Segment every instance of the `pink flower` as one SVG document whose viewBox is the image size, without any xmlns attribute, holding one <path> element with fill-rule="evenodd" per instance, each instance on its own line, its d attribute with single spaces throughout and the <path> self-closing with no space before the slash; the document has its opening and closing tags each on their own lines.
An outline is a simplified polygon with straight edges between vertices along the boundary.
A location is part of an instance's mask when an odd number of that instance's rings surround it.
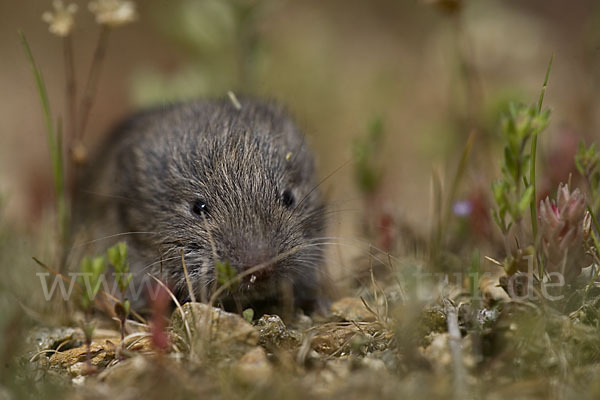
<svg viewBox="0 0 600 400">
<path fill-rule="evenodd" d="M 539 215 L 541 240 L 542 248 L 546 257 L 546 271 L 562 273 L 567 281 L 571 280 L 578 276 L 582 269 L 581 258 L 583 254 L 584 218 L 586 209 L 585 198 L 578 188 L 571 192 L 568 186 L 561 183 L 557 192 L 556 201 L 551 201 L 548 197 L 540 202 Z"/>
</svg>

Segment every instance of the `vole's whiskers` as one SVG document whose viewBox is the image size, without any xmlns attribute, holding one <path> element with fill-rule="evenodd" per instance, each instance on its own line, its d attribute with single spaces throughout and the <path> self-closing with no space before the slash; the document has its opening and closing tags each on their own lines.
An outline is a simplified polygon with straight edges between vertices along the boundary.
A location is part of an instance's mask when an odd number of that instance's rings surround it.
<svg viewBox="0 0 600 400">
<path fill-rule="evenodd" d="M 173 260 L 178 259 L 181 257 L 179 256 L 172 256 L 174 257 L 162 258 L 160 259 L 144 266 L 141 270 L 140 272 L 145 272 L 150 269 L 154 266 L 156 265 L 164 262 Z"/>
<path fill-rule="evenodd" d="M 389 258 L 398 262 L 397 258 L 385 251 L 365 241 L 350 238 L 334 237 L 321 237 L 309 240 L 307 244 L 302 246 L 327 246 L 332 245 L 345 246 L 365 251 L 368 251 L 368 256 L 380 263 L 387 263 Z M 371 253 L 372 250 L 376 251 L 381 256 L 386 257 L 383 259 L 376 255 Z"/>
<path fill-rule="evenodd" d="M 140 235 L 144 234 L 153 235 L 157 235 L 161 232 L 151 231 L 131 231 L 129 232 L 123 232 L 105 236 L 90 240 L 76 245 L 72 246 L 72 249 L 74 249 L 82 247 L 102 241 L 118 237 L 126 236 L 131 235 Z"/>
<path fill-rule="evenodd" d="M 327 175 L 322 179 L 311 189 L 301 199 L 295 206 L 292 211 L 288 216 L 288 223 L 290 219 L 304 202 L 316 190 L 324 183 L 338 172 L 343 168 L 350 163 L 351 159 L 347 160 Z"/>
<path fill-rule="evenodd" d="M 89 195 L 93 195 L 93 196 L 106 198 L 119 200 L 123 200 L 129 202 L 135 202 L 135 199 L 120 195 L 116 195 L 112 194 L 89 190 L 83 190 L 83 189 L 78 192 L 83 193 Z"/>
</svg>

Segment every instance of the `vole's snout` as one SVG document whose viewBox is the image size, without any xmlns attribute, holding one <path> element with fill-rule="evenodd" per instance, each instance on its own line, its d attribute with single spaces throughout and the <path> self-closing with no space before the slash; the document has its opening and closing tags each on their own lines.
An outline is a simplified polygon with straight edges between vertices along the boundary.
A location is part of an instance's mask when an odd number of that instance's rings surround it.
<svg viewBox="0 0 600 400">
<path fill-rule="evenodd" d="M 275 267 L 275 256 L 273 251 L 268 246 L 263 243 L 255 244 L 246 246 L 237 254 L 235 266 L 239 274 L 240 273 L 245 273 L 252 270 L 246 278 L 246 280 L 260 280 L 268 278 Z"/>
</svg>

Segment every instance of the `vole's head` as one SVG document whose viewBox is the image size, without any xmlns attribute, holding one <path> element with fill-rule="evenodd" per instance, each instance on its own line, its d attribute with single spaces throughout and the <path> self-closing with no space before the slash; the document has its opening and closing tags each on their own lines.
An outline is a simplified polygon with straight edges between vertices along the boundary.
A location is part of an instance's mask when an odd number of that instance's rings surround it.
<svg viewBox="0 0 600 400">
<path fill-rule="evenodd" d="M 276 297 L 282 288 L 290 290 L 298 302 L 310 301 L 317 289 L 322 250 L 315 239 L 321 237 L 324 226 L 323 205 L 315 176 L 312 156 L 292 122 L 276 107 L 267 105 L 243 104 L 241 111 L 226 102 L 211 109 L 204 104 L 171 109 L 158 118 L 150 120 L 136 128 L 144 132 L 138 144 L 125 147 L 132 149 L 121 155 L 123 187 L 131 201 L 121 207 L 120 213 L 124 224 L 132 231 L 153 232 L 157 234 L 138 237 L 138 248 L 155 250 L 155 259 L 161 256 L 163 272 L 174 289 L 183 298 L 189 296 L 180 255 L 183 249 L 190 279 L 197 298 L 210 294 L 218 277 L 216 266 L 221 263 L 227 265 L 239 275 L 251 270 L 237 287 L 237 296 L 250 302 Z"/>
</svg>

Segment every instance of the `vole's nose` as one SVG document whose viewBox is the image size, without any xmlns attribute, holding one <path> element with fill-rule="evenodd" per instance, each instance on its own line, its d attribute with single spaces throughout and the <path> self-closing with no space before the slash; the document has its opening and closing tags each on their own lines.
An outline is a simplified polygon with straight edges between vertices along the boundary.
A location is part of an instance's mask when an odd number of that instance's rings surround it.
<svg viewBox="0 0 600 400">
<path fill-rule="evenodd" d="M 239 254 L 239 262 L 238 264 L 239 272 L 242 273 L 252 270 L 249 274 L 250 279 L 253 275 L 255 279 L 260 279 L 269 275 L 274 266 L 274 256 L 267 246 L 263 245 L 255 245 L 255 246 L 247 248 Z"/>
</svg>

